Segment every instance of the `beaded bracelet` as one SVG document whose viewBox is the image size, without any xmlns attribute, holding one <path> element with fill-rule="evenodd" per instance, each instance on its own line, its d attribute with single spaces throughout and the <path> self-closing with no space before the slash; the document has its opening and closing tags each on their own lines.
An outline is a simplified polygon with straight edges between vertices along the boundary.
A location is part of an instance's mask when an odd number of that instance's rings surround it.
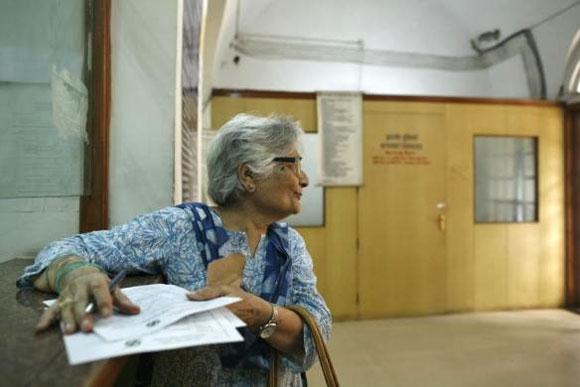
<svg viewBox="0 0 580 387">
<path fill-rule="evenodd" d="M 55 276 L 55 290 L 59 295 L 61 291 L 60 285 L 62 280 L 66 275 L 72 271 L 81 267 L 85 267 L 89 266 L 94 267 L 101 271 L 102 273 L 106 273 L 100 266 L 90 262 L 84 261 L 76 261 L 69 263 L 64 265 L 64 266 L 59 268 Z"/>
</svg>

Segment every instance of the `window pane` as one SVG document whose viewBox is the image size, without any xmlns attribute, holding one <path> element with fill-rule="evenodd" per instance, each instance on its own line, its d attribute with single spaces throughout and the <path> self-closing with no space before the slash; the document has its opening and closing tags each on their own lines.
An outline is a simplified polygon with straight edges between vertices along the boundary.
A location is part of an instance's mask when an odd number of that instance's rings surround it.
<svg viewBox="0 0 580 387">
<path fill-rule="evenodd" d="M 67 196 L 79 196 L 85 193 L 84 177 L 86 128 L 88 105 L 88 91 L 86 86 L 87 68 L 86 2 L 81 0 L 17 0 L 2 3 L 0 15 L 0 198 Z"/>
<path fill-rule="evenodd" d="M 474 141 L 475 159 L 475 216 L 476 222 L 532 222 L 537 220 L 537 138 L 486 136 L 476 136 Z"/>
</svg>

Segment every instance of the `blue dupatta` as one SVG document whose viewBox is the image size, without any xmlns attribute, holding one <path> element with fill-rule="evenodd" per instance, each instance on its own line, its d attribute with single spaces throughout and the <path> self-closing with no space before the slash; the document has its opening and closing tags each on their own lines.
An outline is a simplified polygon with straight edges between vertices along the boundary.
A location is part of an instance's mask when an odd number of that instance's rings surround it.
<svg viewBox="0 0 580 387">
<path fill-rule="evenodd" d="M 267 238 L 266 263 L 261 291 L 259 296 L 269 302 L 280 305 L 287 305 L 290 301 L 290 287 L 292 275 L 291 262 L 288 252 L 289 245 L 288 240 L 288 227 L 284 224 L 273 223 L 268 227 Z M 201 203 L 184 203 L 177 206 L 182 209 L 187 210 L 193 215 L 193 228 L 198 242 L 203 246 L 200 251 L 202 260 L 206 269 L 211 262 L 223 258 L 219 254 L 219 249 L 228 239 L 228 234 L 224 228 L 215 224 L 209 207 Z M 244 338 L 244 342 L 229 345 L 224 350 L 221 356 L 222 366 L 229 368 L 244 367 L 259 368 L 265 370 L 270 370 L 270 346 L 246 328 L 241 328 L 241 333 Z"/>
</svg>

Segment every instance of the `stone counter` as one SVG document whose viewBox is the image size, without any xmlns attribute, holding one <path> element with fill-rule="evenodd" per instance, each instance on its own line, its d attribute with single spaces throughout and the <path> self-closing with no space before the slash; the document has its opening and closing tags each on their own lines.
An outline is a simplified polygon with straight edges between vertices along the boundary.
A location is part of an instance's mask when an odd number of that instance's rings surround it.
<svg viewBox="0 0 580 387">
<path fill-rule="evenodd" d="M 54 298 L 55 294 L 47 294 L 39 291 L 18 289 L 15 284 L 16 280 L 22 273 L 25 267 L 33 262 L 29 259 L 15 259 L 0 264 L 0 386 L 112 386 L 129 362 L 135 363 L 140 355 L 128 356 L 73 366 L 69 366 L 61 333 L 56 324 L 44 333 L 35 334 L 35 327 L 43 309 L 42 300 Z M 122 282 L 123 287 L 133 286 L 159 282 L 159 277 L 136 276 L 138 277 L 128 277 Z"/>
</svg>

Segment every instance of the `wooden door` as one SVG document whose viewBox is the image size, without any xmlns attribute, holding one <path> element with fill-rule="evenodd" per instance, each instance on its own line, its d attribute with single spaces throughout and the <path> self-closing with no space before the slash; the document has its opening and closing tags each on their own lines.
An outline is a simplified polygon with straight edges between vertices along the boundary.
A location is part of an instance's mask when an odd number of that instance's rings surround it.
<svg viewBox="0 0 580 387">
<path fill-rule="evenodd" d="M 424 103 L 376 102 L 365 102 L 364 113 L 364 186 L 360 188 L 358 197 L 359 217 L 359 312 L 361 318 L 429 314 L 444 312 L 446 304 L 446 270 L 445 231 L 446 225 L 445 158 L 445 111 L 442 105 Z"/>
</svg>

